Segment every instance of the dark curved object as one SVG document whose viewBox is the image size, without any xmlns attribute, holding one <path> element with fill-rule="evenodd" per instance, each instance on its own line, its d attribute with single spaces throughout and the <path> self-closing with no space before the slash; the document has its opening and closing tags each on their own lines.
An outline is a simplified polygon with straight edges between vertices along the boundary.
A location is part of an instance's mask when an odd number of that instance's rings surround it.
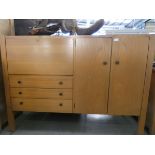
<svg viewBox="0 0 155 155">
<path fill-rule="evenodd" d="M 87 28 L 82 28 L 78 27 L 76 19 L 38 19 L 40 20 L 34 19 L 15 19 L 14 24 L 15 22 L 15 34 L 18 35 L 51 35 L 55 33 L 59 30 L 61 29 L 62 33 L 70 33 L 70 35 L 72 35 L 76 33 L 78 35 L 90 35 L 98 31 L 104 24 L 104 20 L 102 19 L 101 19 L 97 21 L 91 26 Z M 53 25 L 49 26 L 51 25 L 49 24 L 55 24 Z"/>
<path fill-rule="evenodd" d="M 96 23 L 91 26 L 87 28 L 81 28 L 77 27 L 76 33 L 79 35 L 91 35 L 99 30 L 104 24 L 104 20 L 102 19 L 99 20 L 95 22 Z"/>
<path fill-rule="evenodd" d="M 46 28 L 39 29 L 36 31 L 32 29 L 29 33 L 29 35 L 51 35 L 55 33 L 60 29 L 60 25 L 58 23 L 57 25 L 53 25 L 49 27 L 44 27 Z"/>
</svg>

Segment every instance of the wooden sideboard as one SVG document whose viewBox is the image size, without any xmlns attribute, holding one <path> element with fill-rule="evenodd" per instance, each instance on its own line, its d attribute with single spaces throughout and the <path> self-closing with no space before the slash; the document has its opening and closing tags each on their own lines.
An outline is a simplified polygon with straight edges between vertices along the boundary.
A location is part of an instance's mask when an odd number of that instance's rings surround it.
<svg viewBox="0 0 155 155">
<path fill-rule="evenodd" d="M 115 35 L 111 36 L 70 36 L 66 37 L 58 36 L 17 36 L 1 37 L 1 53 L 4 77 L 5 89 L 9 127 L 11 131 L 15 131 L 15 124 L 14 111 L 52 112 L 69 113 L 94 114 L 126 115 L 137 116 L 139 117 L 138 126 L 138 133 L 143 135 L 145 122 L 148 99 L 152 67 L 154 47 L 153 46 L 154 42 L 153 41 L 154 36 L 144 35 Z"/>
</svg>

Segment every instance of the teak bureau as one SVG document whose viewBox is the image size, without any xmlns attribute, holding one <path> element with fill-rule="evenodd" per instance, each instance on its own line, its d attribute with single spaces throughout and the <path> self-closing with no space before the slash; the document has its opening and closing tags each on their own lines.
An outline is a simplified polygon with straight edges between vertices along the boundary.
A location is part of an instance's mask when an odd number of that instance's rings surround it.
<svg viewBox="0 0 155 155">
<path fill-rule="evenodd" d="M 15 36 L 1 37 L 1 54 L 3 69 L 5 88 L 6 99 L 9 127 L 13 132 L 15 129 L 15 124 L 14 111 L 52 112 L 71 113 L 94 114 L 128 115 L 139 116 L 138 129 L 138 133 L 142 134 L 144 130 L 149 91 L 154 49 L 153 42 L 154 36 L 144 35 L 114 35 L 112 36 L 70 36 L 66 37 L 58 36 Z"/>
</svg>

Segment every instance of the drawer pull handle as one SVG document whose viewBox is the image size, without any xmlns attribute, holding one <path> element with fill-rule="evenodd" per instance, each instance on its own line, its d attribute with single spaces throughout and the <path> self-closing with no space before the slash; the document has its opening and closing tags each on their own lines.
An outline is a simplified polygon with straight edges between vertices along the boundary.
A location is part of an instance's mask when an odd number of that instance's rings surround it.
<svg viewBox="0 0 155 155">
<path fill-rule="evenodd" d="M 105 61 L 104 60 L 103 65 L 107 65 L 107 62 Z"/>
<path fill-rule="evenodd" d="M 117 65 L 121 63 L 119 61 L 115 61 L 116 66 Z"/>
<path fill-rule="evenodd" d="M 21 84 L 21 81 L 16 82 L 19 84 Z"/>
<path fill-rule="evenodd" d="M 64 83 L 61 81 L 58 83 L 61 85 Z"/>
<path fill-rule="evenodd" d="M 23 102 L 18 103 L 21 105 L 23 105 Z"/>
<path fill-rule="evenodd" d="M 59 106 L 63 106 L 63 103 L 60 103 Z"/>
<path fill-rule="evenodd" d="M 63 93 L 59 93 L 59 96 L 63 96 Z"/>
<path fill-rule="evenodd" d="M 22 92 L 17 93 L 20 94 L 22 94 Z"/>
</svg>

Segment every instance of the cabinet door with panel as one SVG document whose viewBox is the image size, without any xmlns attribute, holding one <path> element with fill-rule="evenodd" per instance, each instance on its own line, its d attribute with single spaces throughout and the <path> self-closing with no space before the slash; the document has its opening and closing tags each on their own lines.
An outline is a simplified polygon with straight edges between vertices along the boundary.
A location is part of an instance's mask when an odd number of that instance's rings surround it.
<svg viewBox="0 0 155 155">
<path fill-rule="evenodd" d="M 111 48 L 111 38 L 88 37 L 87 37 L 77 37 L 76 39 L 76 43 L 74 71 L 74 81 L 73 85 L 74 89 L 73 101 L 75 106 L 73 112 L 76 113 L 83 113 L 87 114 L 92 113 L 100 114 L 108 112 L 107 111 L 108 92 L 109 82 L 110 62 Z"/>
<path fill-rule="evenodd" d="M 146 67 L 148 50 L 149 37 L 142 35 L 120 35 L 122 36 L 116 36 L 113 38 L 112 49 L 111 72 L 110 77 L 109 102 L 108 105 L 108 113 L 110 114 L 133 115 L 138 115 L 140 114 L 142 99 L 144 84 Z"/>
</svg>

